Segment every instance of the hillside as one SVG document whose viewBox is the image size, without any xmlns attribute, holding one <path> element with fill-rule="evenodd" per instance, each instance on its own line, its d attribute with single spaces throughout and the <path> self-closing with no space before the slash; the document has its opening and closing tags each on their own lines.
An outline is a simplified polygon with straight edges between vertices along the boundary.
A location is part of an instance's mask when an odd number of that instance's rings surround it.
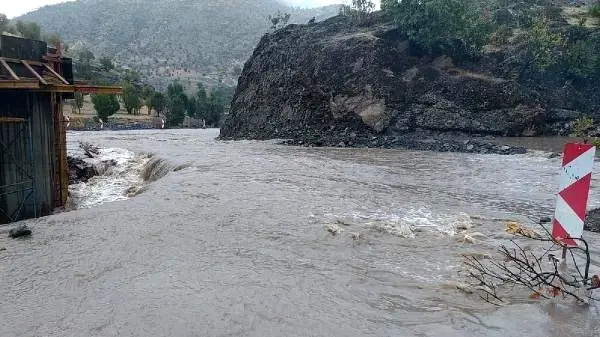
<svg viewBox="0 0 600 337">
<path fill-rule="evenodd" d="M 483 136 L 569 135 L 574 121 L 584 115 L 600 121 L 600 70 L 600 31 L 593 13 L 575 8 L 550 5 L 526 7 L 522 9 L 501 7 L 493 9 L 488 17 L 477 13 L 478 0 L 468 0 L 474 7 L 454 7 L 455 11 L 440 12 L 433 7 L 419 7 L 412 13 L 399 4 L 389 10 L 362 16 L 338 16 L 316 24 L 291 25 L 263 37 L 242 72 L 227 118 L 221 128 L 221 139 L 285 139 L 295 145 L 374 147 L 399 147 L 423 150 L 476 152 L 509 154 L 522 151 L 488 143 Z M 587 16 L 570 25 L 574 11 Z M 454 28 L 438 22 L 460 22 Z M 417 26 L 397 24 L 417 21 Z"/>
<path fill-rule="evenodd" d="M 136 70 L 153 84 L 163 86 L 174 77 L 181 78 L 184 82 L 201 80 L 210 85 L 220 79 L 234 86 L 239 71 L 261 37 L 270 27 L 267 17 L 279 11 L 293 14 L 289 22 L 304 23 L 314 17 L 319 21 L 337 14 L 337 6 L 301 10 L 289 7 L 273 0 L 240 0 L 218 1 L 174 0 L 82 0 L 47 6 L 17 19 L 37 22 L 44 31 L 57 33 L 74 49 L 86 47 L 98 56 L 108 56 L 117 60 L 120 64 Z"/>
</svg>

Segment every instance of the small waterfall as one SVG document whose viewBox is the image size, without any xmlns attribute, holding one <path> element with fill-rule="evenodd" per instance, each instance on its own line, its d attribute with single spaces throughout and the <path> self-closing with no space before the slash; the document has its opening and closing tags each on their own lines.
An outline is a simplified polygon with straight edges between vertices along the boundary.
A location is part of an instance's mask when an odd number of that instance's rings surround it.
<svg viewBox="0 0 600 337">
<path fill-rule="evenodd" d="M 69 201 L 66 209 L 73 209 L 90 208 L 108 202 L 123 200 L 136 196 L 147 190 L 149 184 L 162 178 L 170 172 L 179 168 L 174 166 L 166 160 L 149 153 L 137 154 L 125 149 L 115 148 L 100 148 L 94 158 L 84 159 L 93 166 L 97 175 L 84 182 L 79 182 L 69 186 Z"/>
</svg>

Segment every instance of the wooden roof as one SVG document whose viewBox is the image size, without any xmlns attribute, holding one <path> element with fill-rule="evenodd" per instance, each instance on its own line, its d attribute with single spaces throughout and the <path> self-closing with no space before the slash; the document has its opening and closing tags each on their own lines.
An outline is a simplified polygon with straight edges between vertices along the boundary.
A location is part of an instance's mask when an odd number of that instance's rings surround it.
<svg viewBox="0 0 600 337">
<path fill-rule="evenodd" d="M 84 93 L 113 94 L 118 94 L 122 92 L 121 87 L 111 86 L 93 86 L 85 84 L 71 83 L 64 78 L 53 66 L 57 60 L 48 60 L 51 62 L 43 62 L 27 60 L 22 60 L 0 57 L 0 90 L 30 90 L 52 92 L 69 93 L 80 92 Z"/>
</svg>

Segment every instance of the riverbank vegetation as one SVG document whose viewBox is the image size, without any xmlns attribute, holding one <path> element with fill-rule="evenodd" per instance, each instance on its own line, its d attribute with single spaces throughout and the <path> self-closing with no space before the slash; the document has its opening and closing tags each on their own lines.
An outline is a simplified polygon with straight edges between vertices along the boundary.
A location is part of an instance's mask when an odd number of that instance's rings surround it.
<svg viewBox="0 0 600 337">
<path fill-rule="evenodd" d="M 506 0 L 381 0 L 381 10 L 392 19 L 411 42 L 425 53 L 446 54 L 459 58 L 474 58 L 491 49 L 500 47 L 515 50 L 515 57 L 528 58 L 539 72 L 565 71 L 573 80 L 585 80 L 598 77 L 600 70 L 600 1 L 593 1 L 587 5 L 571 1 L 536 0 L 527 2 Z M 359 14 L 371 12 L 374 4 L 369 0 L 353 0 L 352 5 L 344 8 L 340 13 L 360 21 L 365 17 Z"/>
</svg>

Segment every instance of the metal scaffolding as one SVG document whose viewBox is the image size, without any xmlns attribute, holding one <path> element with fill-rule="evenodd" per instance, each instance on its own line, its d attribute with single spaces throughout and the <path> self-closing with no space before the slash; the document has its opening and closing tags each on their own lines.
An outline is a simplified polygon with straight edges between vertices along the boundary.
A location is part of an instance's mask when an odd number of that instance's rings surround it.
<svg viewBox="0 0 600 337">
<path fill-rule="evenodd" d="M 0 124 L 10 123 L 10 134 L 5 137 L 0 137 L 0 160 L 1 158 L 0 182 L 11 181 L 11 184 L 0 185 L 0 224 L 22 220 L 26 218 L 39 217 L 39 210 L 37 202 L 35 183 L 35 176 L 34 172 L 35 162 L 33 154 L 33 145 L 30 119 L 6 117 L 0 117 Z M 11 179 L 6 179 L 10 176 Z"/>
</svg>

